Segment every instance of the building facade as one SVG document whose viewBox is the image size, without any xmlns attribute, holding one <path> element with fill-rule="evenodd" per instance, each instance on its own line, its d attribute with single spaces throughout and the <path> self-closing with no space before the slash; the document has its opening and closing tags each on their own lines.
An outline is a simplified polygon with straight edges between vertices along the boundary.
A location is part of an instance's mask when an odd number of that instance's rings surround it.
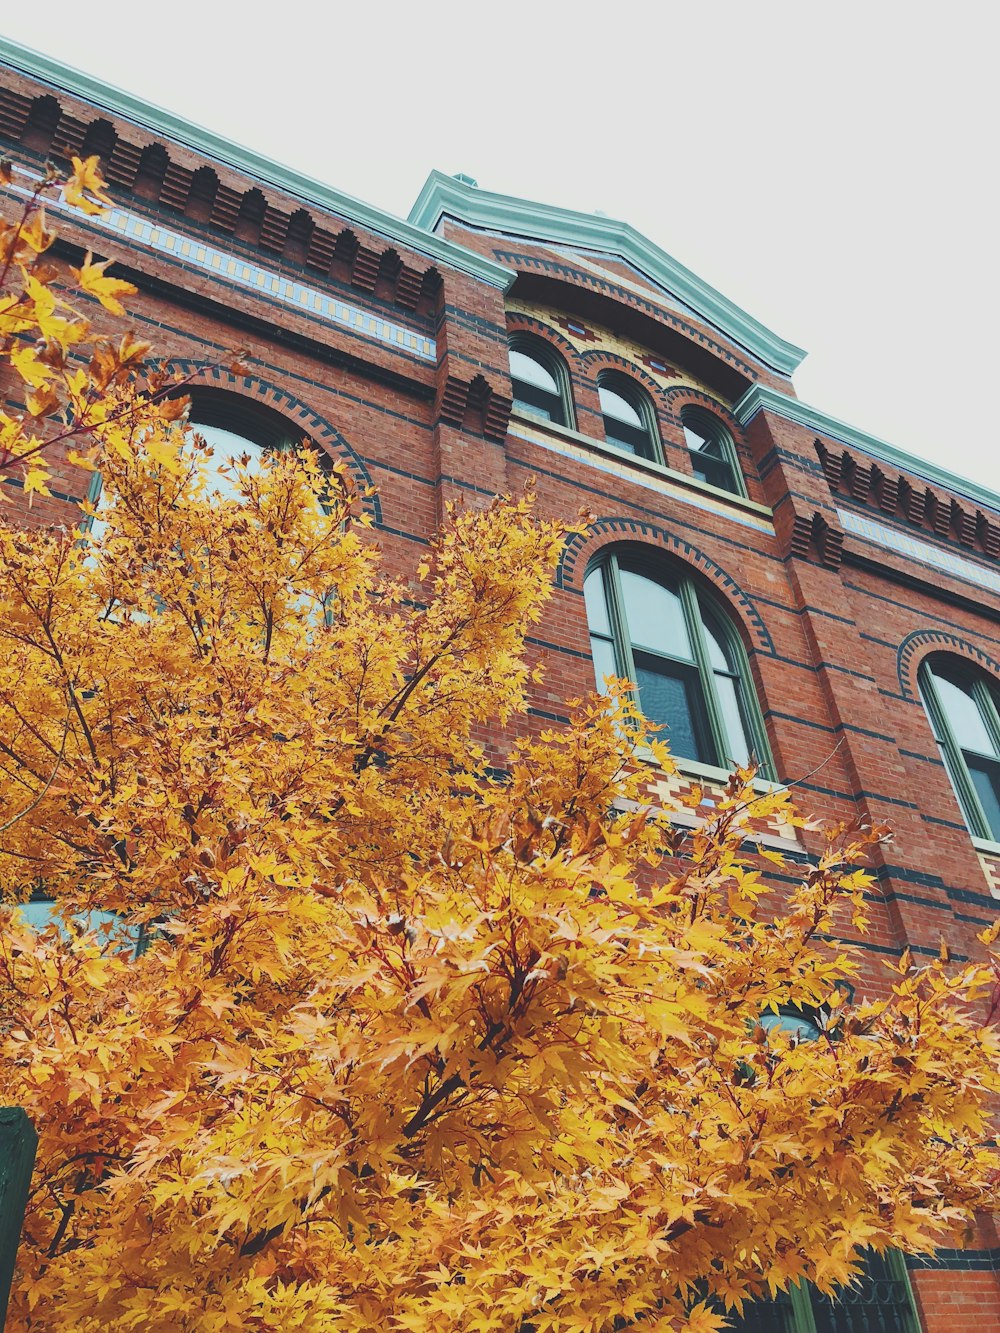
<svg viewBox="0 0 1000 1333">
<path fill-rule="evenodd" d="M 569 544 L 531 650 L 547 667 L 531 705 L 536 722 L 564 717 L 566 702 L 612 670 L 637 680 L 643 710 L 668 727 L 680 774 L 649 778 L 652 801 L 670 784 L 703 785 L 706 803 L 729 762 L 756 754 L 767 777 L 796 784 L 802 806 L 823 818 L 890 822 L 897 840 L 879 851 L 863 987 L 874 994 L 886 985 L 883 963 L 908 945 L 916 956 L 937 954 L 942 937 L 957 960 L 975 953 L 977 932 L 1000 911 L 1000 495 L 914 458 L 797 400 L 790 378 L 802 355 L 626 224 L 491 194 L 466 178 L 431 173 L 407 221 L 387 215 L 25 50 L 0 42 L 0 154 L 37 173 L 46 161 L 98 153 L 116 206 L 99 219 L 57 209 L 62 261 L 92 249 L 137 286 L 132 323 L 175 366 L 203 374 L 193 394 L 193 421 L 221 449 L 263 448 L 306 436 L 377 490 L 373 516 L 389 567 L 410 571 L 452 498 L 518 492 L 533 477 L 544 512 L 569 517 L 586 505 L 595 521 Z M 1000 1238 L 987 1217 L 965 1250 L 874 1266 L 867 1287 L 840 1308 L 805 1295 L 749 1317 L 748 1328 L 961 1331 L 1000 1326 Z M 51 498 L 36 498 L 26 522 L 74 523 L 87 475 L 57 459 Z M 227 349 L 245 348 L 245 373 L 219 369 Z M 806 854 L 788 829 L 773 828 L 775 844 Z"/>
</svg>

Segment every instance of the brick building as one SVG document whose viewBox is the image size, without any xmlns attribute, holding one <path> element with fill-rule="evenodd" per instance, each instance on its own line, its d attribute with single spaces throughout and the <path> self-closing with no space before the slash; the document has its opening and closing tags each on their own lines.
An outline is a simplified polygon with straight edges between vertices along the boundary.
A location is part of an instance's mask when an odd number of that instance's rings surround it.
<svg viewBox="0 0 1000 1333">
<path fill-rule="evenodd" d="M 943 936 L 957 959 L 969 955 L 1000 901 L 1000 495 L 921 461 L 796 400 L 790 377 L 803 355 L 622 222 L 490 194 L 468 179 L 431 173 L 407 221 L 390 216 L 34 54 L 0 42 L 0 151 L 31 171 L 72 155 L 100 154 L 116 207 L 101 219 L 60 212 L 61 258 L 95 250 L 138 286 L 133 322 L 161 353 L 192 371 L 237 346 L 249 349 L 245 376 L 212 369 L 194 395 L 194 420 L 219 446 L 259 447 L 306 435 L 379 490 L 373 513 L 389 565 L 409 570 L 452 496 L 517 491 L 533 476 L 545 511 L 573 516 L 584 503 L 597 517 L 586 536 L 572 540 L 557 575 L 557 592 L 532 643 L 547 670 L 532 706 L 536 718 L 561 718 L 566 700 L 612 668 L 637 679 L 644 710 L 668 724 L 684 781 L 718 781 L 728 760 L 756 753 L 771 778 L 797 781 L 803 804 L 821 816 L 890 821 L 898 841 L 882 851 L 864 987 L 879 990 L 884 958 L 935 953 Z M 755 1315 L 758 1328 L 977 1330 L 1000 1326 L 1000 1240 L 987 1218 L 968 1249 L 879 1267 L 856 1304 L 839 1308 L 806 1296 Z M 73 522 L 87 477 L 62 462 L 50 501 L 36 498 L 31 521 Z"/>
</svg>

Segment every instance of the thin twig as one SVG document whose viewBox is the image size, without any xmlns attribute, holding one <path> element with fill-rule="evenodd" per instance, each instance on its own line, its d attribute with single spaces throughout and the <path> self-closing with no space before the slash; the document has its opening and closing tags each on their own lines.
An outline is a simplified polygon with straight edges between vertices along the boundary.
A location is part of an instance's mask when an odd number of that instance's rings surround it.
<svg viewBox="0 0 1000 1333">
<path fill-rule="evenodd" d="M 17 822 L 25 817 L 41 803 L 50 788 L 61 766 L 65 753 L 66 744 L 70 731 L 70 724 L 72 709 L 72 703 L 68 702 L 62 742 L 52 772 L 41 791 L 37 795 L 25 808 L 0 826 L 0 835 L 8 830 Z"/>
</svg>

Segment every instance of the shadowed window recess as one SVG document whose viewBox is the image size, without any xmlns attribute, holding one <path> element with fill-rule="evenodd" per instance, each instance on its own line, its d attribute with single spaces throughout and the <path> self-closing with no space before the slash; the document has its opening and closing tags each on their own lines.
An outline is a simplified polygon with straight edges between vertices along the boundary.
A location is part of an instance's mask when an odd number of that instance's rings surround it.
<svg viewBox="0 0 1000 1333">
<path fill-rule="evenodd" d="M 584 588 L 597 685 L 613 674 L 635 682 L 638 705 L 649 722 L 664 727 L 663 737 L 675 758 L 720 767 L 756 761 L 763 776 L 772 776 L 772 765 L 742 643 L 727 617 L 688 575 L 671 567 L 661 567 L 641 556 L 628 552 L 606 555 L 587 572 Z"/>
</svg>

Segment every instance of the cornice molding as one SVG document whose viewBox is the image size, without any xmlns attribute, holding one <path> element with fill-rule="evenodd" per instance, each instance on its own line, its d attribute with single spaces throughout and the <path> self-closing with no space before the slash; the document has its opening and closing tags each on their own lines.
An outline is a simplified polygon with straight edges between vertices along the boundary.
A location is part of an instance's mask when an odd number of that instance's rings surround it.
<svg viewBox="0 0 1000 1333">
<path fill-rule="evenodd" d="M 594 214 L 587 214 L 486 191 L 436 170 L 431 172 L 408 216 L 409 223 L 433 232 L 444 214 L 472 226 L 498 231 L 505 235 L 547 241 L 616 254 L 641 271 L 649 279 L 691 308 L 698 317 L 740 345 L 762 362 L 785 375 L 790 375 L 804 358 L 806 352 L 772 332 L 627 223 Z"/>
<path fill-rule="evenodd" d="M 323 210 L 448 267 L 506 292 L 516 275 L 503 266 L 464 247 L 432 235 L 428 231 L 260 155 L 190 121 L 22 45 L 0 36 L 0 63 L 60 91 L 190 149 L 257 182 L 276 188 L 301 202 Z"/>
<path fill-rule="evenodd" d="M 761 411 L 780 417 L 859 450 L 867 455 L 992 510 L 1000 512 L 1000 494 L 960 475 L 909 454 L 820 410 L 766 386 L 755 384 L 749 388 L 733 407 L 733 414 L 744 427 Z"/>
</svg>

